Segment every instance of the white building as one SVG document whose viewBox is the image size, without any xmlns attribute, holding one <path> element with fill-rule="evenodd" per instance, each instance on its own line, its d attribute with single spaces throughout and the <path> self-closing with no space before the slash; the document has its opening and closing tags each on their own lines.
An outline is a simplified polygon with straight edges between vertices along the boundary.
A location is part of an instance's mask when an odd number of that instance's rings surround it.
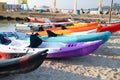
<svg viewBox="0 0 120 80">
<path fill-rule="evenodd" d="M 23 1 L 21 0 L 0 0 L 0 2 L 6 2 L 8 5 L 5 6 L 5 8 L 9 8 L 11 5 L 12 7 L 10 8 L 13 8 L 14 7 L 15 9 L 17 5 L 18 8 L 18 5 L 21 5 L 21 8 L 25 9 L 23 10 L 28 10 L 29 9 L 27 4 L 20 4 L 20 1 Z"/>
<path fill-rule="evenodd" d="M 18 0 L 0 0 L 0 2 L 6 2 L 8 4 L 18 4 Z"/>
</svg>

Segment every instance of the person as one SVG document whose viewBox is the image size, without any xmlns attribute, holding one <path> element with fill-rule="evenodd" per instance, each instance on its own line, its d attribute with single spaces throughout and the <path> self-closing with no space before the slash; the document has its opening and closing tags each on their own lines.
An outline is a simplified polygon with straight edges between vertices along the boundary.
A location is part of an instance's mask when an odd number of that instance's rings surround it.
<svg viewBox="0 0 120 80">
<path fill-rule="evenodd" d="M 30 45 L 27 47 L 36 48 L 42 43 L 42 40 L 37 36 L 40 34 L 37 33 L 35 34 L 31 34 L 30 37 Z"/>
</svg>

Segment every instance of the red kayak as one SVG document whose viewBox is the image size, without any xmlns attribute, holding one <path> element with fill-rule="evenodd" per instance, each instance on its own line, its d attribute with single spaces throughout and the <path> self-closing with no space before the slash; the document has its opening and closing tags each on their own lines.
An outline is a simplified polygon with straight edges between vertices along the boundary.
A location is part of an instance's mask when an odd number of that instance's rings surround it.
<svg viewBox="0 0 120 80">
<path fill-rule="evenodd" d="M 112 33 L 120 30 L 120 23 L 115 23 L 117 24 L 113 24 L 108 26 L 102 26 L 98 28 L 98 32 L 103 32 L 108 31 L 112 32 Z"/>
</svg>

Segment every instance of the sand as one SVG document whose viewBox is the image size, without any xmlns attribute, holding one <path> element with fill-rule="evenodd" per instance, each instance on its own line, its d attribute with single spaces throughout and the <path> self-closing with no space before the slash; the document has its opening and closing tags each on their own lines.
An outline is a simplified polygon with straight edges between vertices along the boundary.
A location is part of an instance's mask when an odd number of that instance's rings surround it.
<svg viewBox="0 0 120 80">
<path fill-rule="evenodd" d="M 0 80 L 120 80 L 120 31 L 111 35 L 111 37 L 108 42 L 107 42 L 96 50 L 93 54 L 87 56 L 81 57 L 70 58 L 64 59 L 46 59 L 42 65 L 37 69 L 31 72 L 24 74 L 19 74 L 11 75 L 4 77 L 0 78 Z"/>
</svg>

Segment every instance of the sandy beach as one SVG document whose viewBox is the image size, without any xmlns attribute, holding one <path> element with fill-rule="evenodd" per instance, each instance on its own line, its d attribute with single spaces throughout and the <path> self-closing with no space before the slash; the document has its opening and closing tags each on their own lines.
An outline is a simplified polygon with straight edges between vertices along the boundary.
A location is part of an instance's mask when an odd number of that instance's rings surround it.
<svg viewBox="0 0 120 80">
<path fill-rule="evenodd" d="M 120 80 L 120 35 L 120 31 L 111 35 L 111 37 L 108 42 L 107 42 L 97 49 L 93 54 L 86 56 L 82 57 L 78 57 L 62 59 L 46 59 L 42 65 L 37 69 L 31 72 L 24 74 L 18 74 L 10 75 L 5 77 L 1 77 L 0 80 Z"/>
</svg>

